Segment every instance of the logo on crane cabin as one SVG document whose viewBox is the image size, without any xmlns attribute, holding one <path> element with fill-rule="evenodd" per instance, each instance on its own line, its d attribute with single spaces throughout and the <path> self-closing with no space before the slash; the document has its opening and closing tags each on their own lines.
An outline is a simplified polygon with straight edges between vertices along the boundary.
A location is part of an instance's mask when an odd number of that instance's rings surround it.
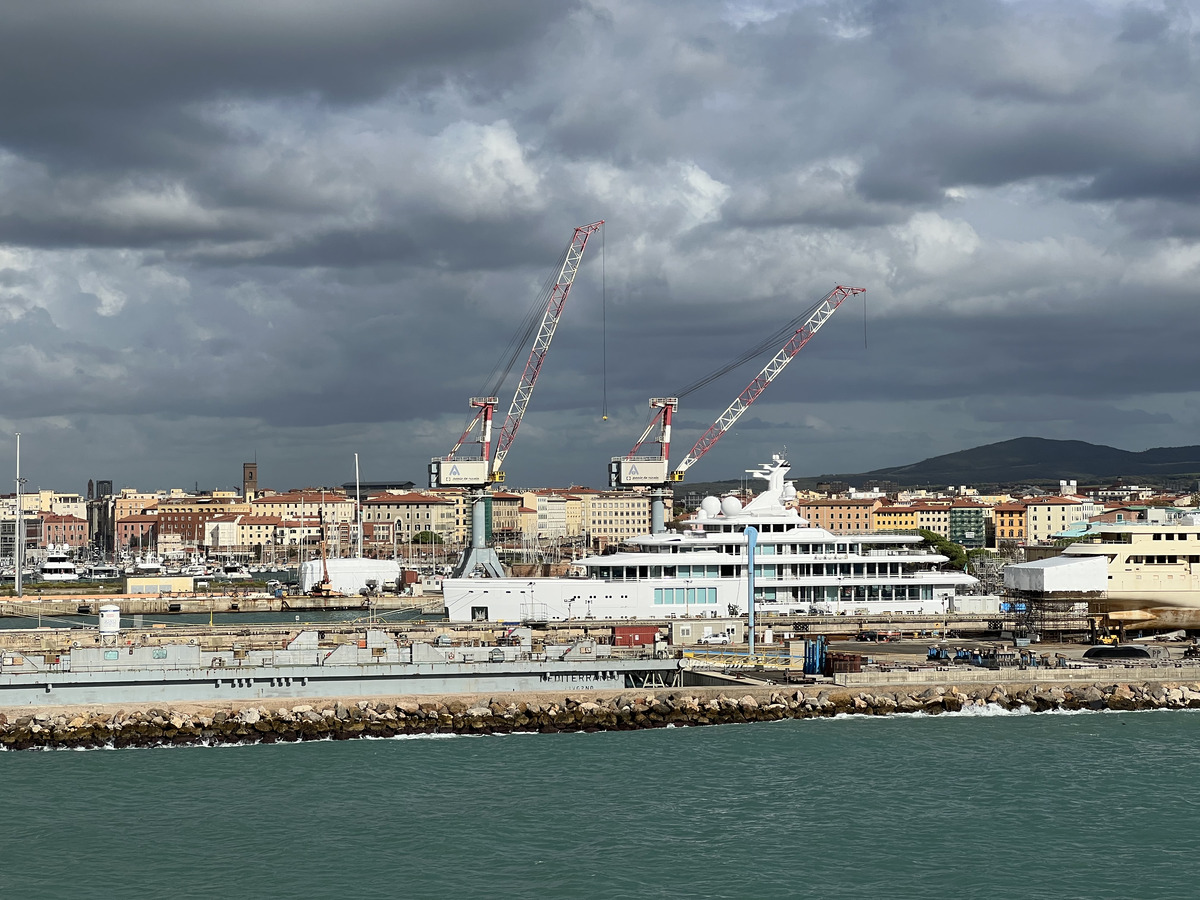
<svg viewBox="0 0 1200 900">
<path fill-rule="evenodd" d="M 438 483 L 442 486 L 452 486 L 456 485 L 469 486 L 484 485 L 488 483 L 488 471 L 489 461 L 482 459 L 455 460 L 443 465 L 438 475 Z"/>
<path fill-rule="evenodd" d="M 664 484 L 667 480 L 667 461 L 656 459 L 640 459 L 635 461 L 629 460 L 619 460 L 619 483 L 623 485 L 647 485 L 651 486 Z"/>
</svg>

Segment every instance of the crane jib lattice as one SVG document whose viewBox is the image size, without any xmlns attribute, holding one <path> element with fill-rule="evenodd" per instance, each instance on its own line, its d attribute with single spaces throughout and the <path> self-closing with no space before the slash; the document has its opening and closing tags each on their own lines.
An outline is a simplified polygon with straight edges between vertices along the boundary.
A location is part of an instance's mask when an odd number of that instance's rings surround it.
<svg viewBox="0 0 1200 900">
<path fill-rule="evenodd" d="M 491 470 L 494 475 L 500 471 L 505 457 L 512 444 L 531 397 L 566 301 L 577 272 L 589 237 L 603 225 L 603 220 L 588 225 L 576 228 L 557 280 L 550 294 L 549 301 L 522 376 L 497 440 L 496 451 Z"/>
<path fill-rule="evenodd" d="M 718 442 L 737 420 L 755 401 L 769 385 L 839 307 L 846 298 L 865 292 L 865 288 L 848 287 L 839 285 L 826 295 L 806 321 L 733 402 L 717 419 L 699 439 L 688 454 L 671 475 L 671 480 L 682 480 L 683 474 Z"/>
</svg>

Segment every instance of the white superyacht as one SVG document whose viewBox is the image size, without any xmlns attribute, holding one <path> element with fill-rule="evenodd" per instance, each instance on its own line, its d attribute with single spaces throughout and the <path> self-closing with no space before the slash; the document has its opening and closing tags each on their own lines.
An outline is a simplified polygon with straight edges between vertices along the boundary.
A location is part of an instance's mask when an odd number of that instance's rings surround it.
<svg viewBox="0 0 1200 900">
<path fill-rule="evenodd" d="M 810 526 L 790 504 L 796 497 L 795 487 L 785 480 L 790 465 L 776 455 L 772 463 L 748 472 L 767 482 L 768 488 L 743 507 L 735 498 L 707 498 L 683 531 L 644 535 L 632 542 L 640 551 L 588 557 L 578 562 L 584 577 L 548 578 L 451 578 L 442 582 L 447 614 L 452 621 L 551 621 L 571 618 L 640 619 L 741 615 L 748 610 L 748 553 L 746 527 L 758 529 L 755 563 L 755 607 L 759 612 L 786 614 L 945 614 L 954 596 L 979 584 L 975 578 L 960 571 L 939 569 L 948 558 L 922 549 L 918 535 L 876 534 L 841 535 Z"/>
</svg>

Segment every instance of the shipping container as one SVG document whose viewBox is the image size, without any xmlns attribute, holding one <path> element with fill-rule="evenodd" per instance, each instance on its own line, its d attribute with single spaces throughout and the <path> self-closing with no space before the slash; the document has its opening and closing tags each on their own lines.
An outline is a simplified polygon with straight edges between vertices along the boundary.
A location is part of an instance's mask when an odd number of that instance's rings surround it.
<svg viewBox="0 0 1200 900">
<path fill-rule="evenodd" d="M 613 645 L 619 647 L 653 646 L 659 634 L 659 627 L 646 625 L 636 626 L 625 626 L 619 625 L 613 627 Z"/>
</svg>

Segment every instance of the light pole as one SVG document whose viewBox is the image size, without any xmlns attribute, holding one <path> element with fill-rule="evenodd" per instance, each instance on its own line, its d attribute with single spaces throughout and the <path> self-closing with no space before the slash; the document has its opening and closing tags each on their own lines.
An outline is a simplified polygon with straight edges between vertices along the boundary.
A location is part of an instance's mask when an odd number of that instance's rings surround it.
<svg viewBox="0 0 1200 900">
<path fill-rule="evenodd" d="M 16 517 L 14 537 L 15 575 L 15 594 L 19 597 L 23 595 L 22 574 L 24 559 L 24 522 L 22 500 L 22 487 L 25 481 L 20 474 L 20 433 L 15 433 L 16 443 Z M 40 607 L 39 609 L 39 628 L 40 626 Z"/>
</svg>

